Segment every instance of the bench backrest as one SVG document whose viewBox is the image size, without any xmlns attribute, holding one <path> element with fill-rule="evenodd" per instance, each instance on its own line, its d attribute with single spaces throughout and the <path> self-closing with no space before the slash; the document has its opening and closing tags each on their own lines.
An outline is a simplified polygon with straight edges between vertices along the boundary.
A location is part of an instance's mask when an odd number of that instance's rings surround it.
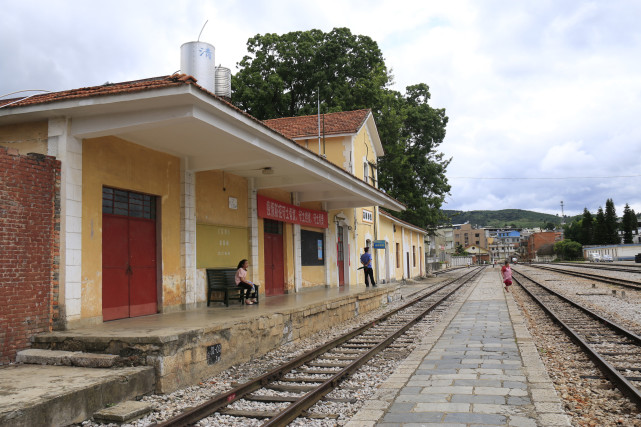
<svg viewBox="0 0 641 427">
<path fill-rule="evenodd" d="M 208 286 L 236 286 L 235 277 L 236 269 L 230 268 L 217 268 L 213 269 L 207 269 L 207 280 Z"/>
</svg>

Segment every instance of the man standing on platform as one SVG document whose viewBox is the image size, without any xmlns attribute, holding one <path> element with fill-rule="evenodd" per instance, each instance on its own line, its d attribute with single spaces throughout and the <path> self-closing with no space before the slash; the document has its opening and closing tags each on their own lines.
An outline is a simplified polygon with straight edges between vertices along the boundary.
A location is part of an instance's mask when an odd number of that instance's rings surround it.
<svg viewBox="0 0 641 427">
<path fill-rule="evenodd" d="M 370 279 L 373 287 L 377 287 L 374 279 L 372 264 L 372 257 L 369 251 L 369 247 L 364 247 L 364 253 L 361 255 L 360 260 L 363 266 L 364 271 L 365 275 L 365 281 L 366 287 L 370 287 L 369 286 Z"/>
</svg>

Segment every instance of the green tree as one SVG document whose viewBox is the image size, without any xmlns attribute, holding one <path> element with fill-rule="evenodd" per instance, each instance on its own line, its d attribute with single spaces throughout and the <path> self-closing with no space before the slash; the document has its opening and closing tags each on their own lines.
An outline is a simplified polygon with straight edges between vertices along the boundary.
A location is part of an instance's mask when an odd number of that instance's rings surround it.
<svg viewBox="0 0 641 427">
<path fill-rule="evenodd" d="M 574 220 L 563 227 L 564 233 L 565 238 L 571 240 L 583 243 L 581 240 L 581 235 L 582 229 L 581 224 L 582 220 Z"/>
<path fill-rule="evenodd" d="M 595 221 L 594 228 L 594 239 L 593 244 L 600 245 L 608 243 L 607 238 L 607 231 L 605 222 L 605 215 L 602 207 L 600 206 L 598 209 Z"/>
<path fill-rule="evenodd" d="M 457 244 L 455 248 L 455 254 L 458 255 L 466 255 L 468 254 L 465 250 L 461 244 Z"/>
<path fill-rule="evenodd" d="M 582 254 L 582 246 L 580 243 L 567 239 L 563 240 L 554 244 L 554 251 L 560 259 L 564 260 L 580 258 Z"/>
<path fill-rule="evenodd" d="M 633 243 L 633 233 L 636 234 L 638 229 L 636 216 L 635 211 L 631 209 L 627 203 L 625 204 L 621 227 L 623 232 L 623 236 L 624 238 L 623 243 L 629 244 Z"/>
<path fill-rule="evenodd" d="M 606 243 L 611 244 L 619 244 L 620 242 L 619 233 L 618 235 L 619 226 L 617 221 L 617 217 L 614 204 L 611 198 L 606 200 L 605 217 Z"/>
<path fill-rule="evenodd" d="M 299 31 L 280 35 L 274 34 L 256 35 L 247 41 L 248 54 L 238 64 L 239 70 L 232 78 L 233 91 L 232 103 L 261 120 L 281 117 L 316 114 L 318 98 L 323 112 L 334 112 L 368 108 L 372 110 L 385 153 L 379 164 L 379 188 L 406 205 L 407 210 L 396 215 L 423 228 L 432 228 L 444 217 L 439 208 L 450 189 L 445 173 L 450 160 L 436 150 L 443 140 L 448 119 L 444 109 L 433 109 L 428 102 L 430 98 L 429 87 L 423 83 L 407 86 L 405 94 L 389 89 L 392 79 L 377 43 L 367 36 L 353 35 L 348 28 L 336 28 L 328 33 L 319 30 Z"/>
<path fill-rule="evenodd" d="M 552 231 L 555 229 L 555 224 L 551 222 L 547 222 L 544 227 L 545 230 Z"/>
<path fill-rule="evenodd" d="M 583 216 L 581 222 L 581 235 L 580 239 L 575 239 L 584 245 L 589 245 L 593 244 L 594 240 L 594 219 L 591 213 L 584 207 Z"/>
</svg>

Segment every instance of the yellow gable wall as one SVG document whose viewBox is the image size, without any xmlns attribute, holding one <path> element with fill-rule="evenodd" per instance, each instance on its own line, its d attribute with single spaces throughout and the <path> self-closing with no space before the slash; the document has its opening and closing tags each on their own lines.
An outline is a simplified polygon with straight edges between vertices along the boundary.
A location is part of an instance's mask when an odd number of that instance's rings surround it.
<svg viewBox="0 0 641 427">
<path fill-rule="evenodd" d="M 17 149 L 21 155 L 25 155 L 29 153 L 47 154 L 48 124 L 46 120 L 39 122 L 25 123 L 6 125 L 0 126 L 0 146 Z"/>
<path fill-rule="evenodd" d="M 82 319 L 97 318 L 102 315 L 102 187 L 105 186 L 151 194 L 158 196 L 157 220 L 160 227 L 160 239 L 158 243 L 162 249 L 162 259 L 158 261 L 162 268 L 162 296 L 159 304 L 164 308 L 181 305 L 184 301 L 184 289 L 180 258 L 180 162 L 178 158 L 137 145 L 115 137 L 103 137 L 83 141 L 82 210 L 82 274 L 81 315 Z"/>
<path fill-rule="evenodd" d="M 197 228 L 196 232 L 197 256 L 197 268 L 214 268 L 218 267 L 235 268 L 241 259 L 250 259 L 249 246 L 248 211 L 247 203 L 248 197 L 247 179 L 220 171 L 196 172 L 196 210 Z M 230 198 L 235 199 L 235 210 L 233 200 L 230 208 Z"/>
</svg>

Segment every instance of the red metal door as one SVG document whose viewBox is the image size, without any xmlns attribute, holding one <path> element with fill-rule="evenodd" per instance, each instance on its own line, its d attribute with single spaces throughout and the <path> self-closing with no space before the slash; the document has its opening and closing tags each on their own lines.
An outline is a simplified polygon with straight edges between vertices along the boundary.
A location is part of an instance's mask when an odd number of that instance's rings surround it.
<svg viewBox="0 0 641 427">
<path fill-rule="evenodd" d="M 111 320 L 120 318 L 129 317 L 129 282 L 128 267 L 129 263 L 128 236 L 128 217 L 103 214 L 103 242 L 102 259 L 103 279 L 102 298 L 103 320 Z"/>
<path fill-rule="evenodd" d="M 137 218 L 129 218 L 129 255 L 130 275 L 129 279 L 130 307 L 130 317 L 154 314 L 157 312 L 157 292 L 156 269 L 156 226 L 155 221 Z"/>
<path fill-rule="evenodd" d="M 264 220 L 264 252 L 265 274 L 265 295 L 280 295 L 284 294 L 284 267 L 283 246 L 282 223 L 276 221 Z"/>
<path fill-rule="evenodd" d="M 337 264 L 339 280 L 339 286 L 344 286 L 345 282 L 344 277 L 344 253 L 343 230 L 343 226 L 337 226 L 337 238 L 338 236 L 337 243 Z"/>
<path fill-rule="evenodd" d="M 113 189 L 103 188 L 103 279 L 102 283 L 103 305 L 103 321 L 152 314 L 157 313 L 156 240 L 155 202 L 154 196 Z"/>
</svg>

